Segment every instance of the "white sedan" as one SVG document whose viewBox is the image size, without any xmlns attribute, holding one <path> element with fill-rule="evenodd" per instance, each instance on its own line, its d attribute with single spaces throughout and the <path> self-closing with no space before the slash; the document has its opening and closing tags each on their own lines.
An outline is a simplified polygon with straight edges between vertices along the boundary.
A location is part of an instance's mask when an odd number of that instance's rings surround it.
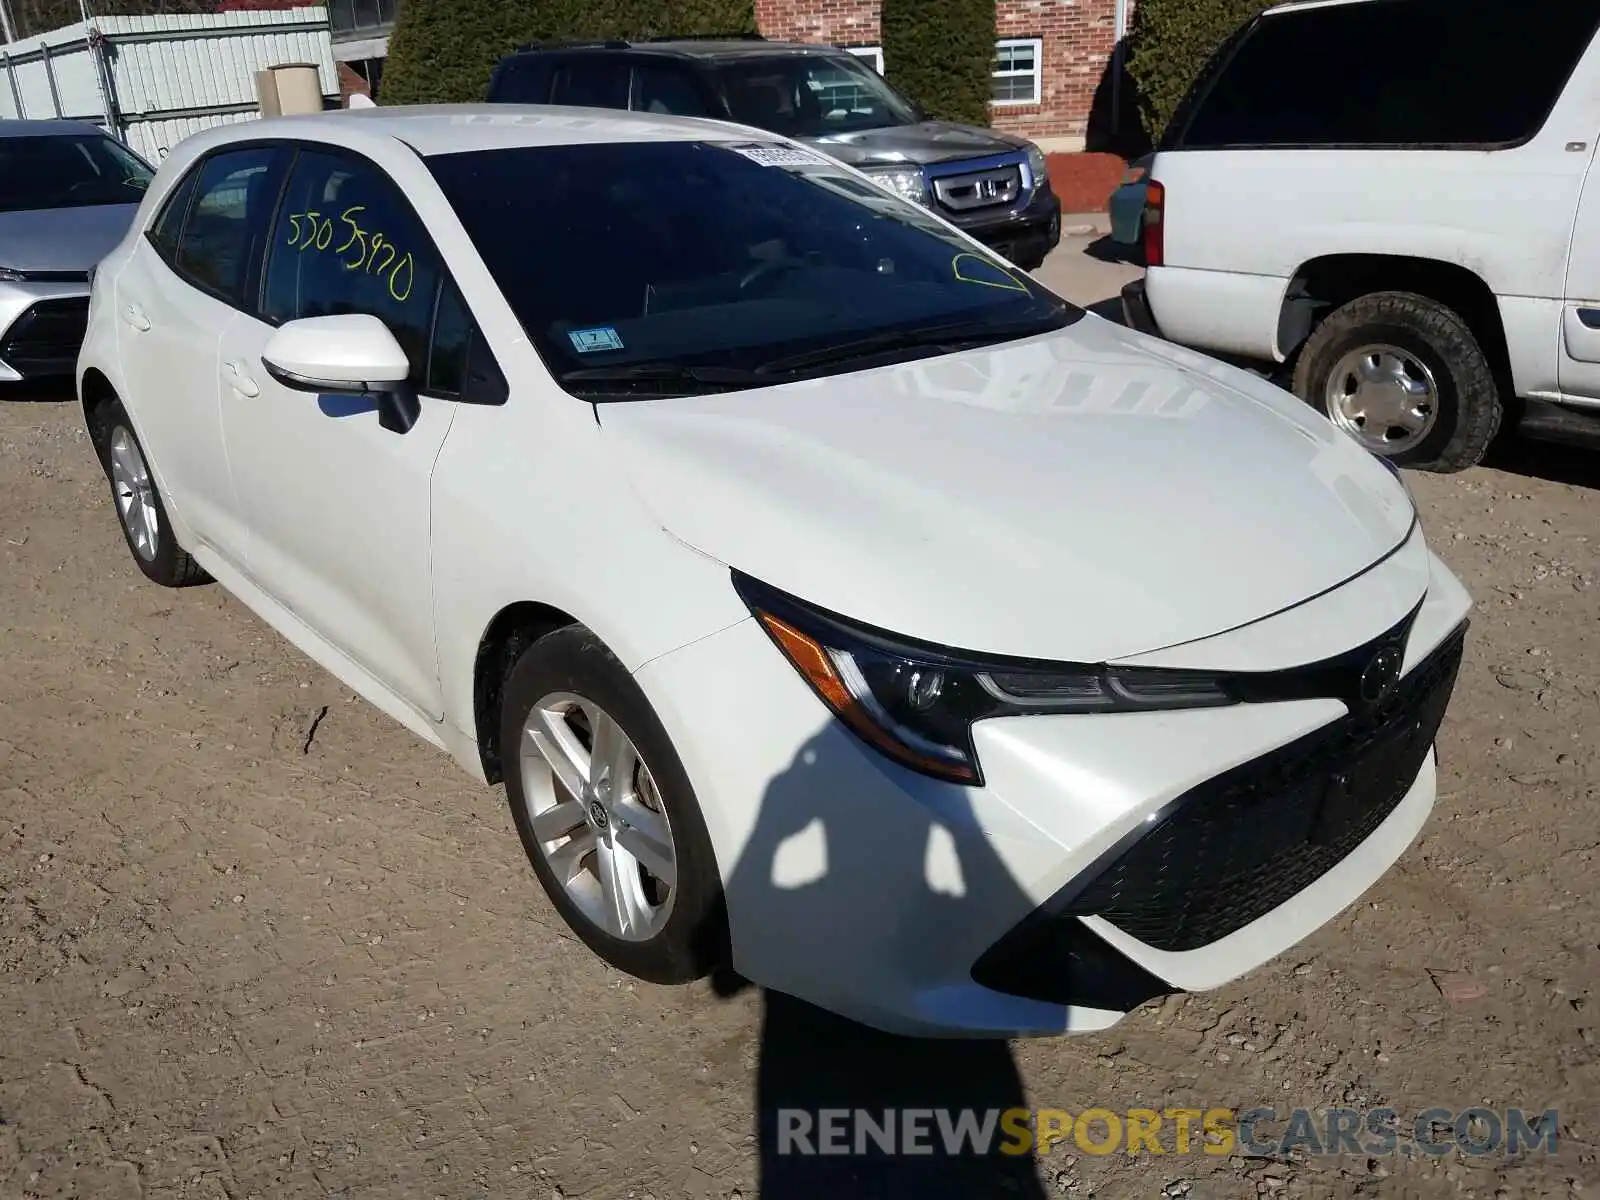
<svg viewBox="0 0 1600 1200">
<path fill-rule="evenodd" d="M 565 920 L 607 962 L 646 981 L 687 982 L 720 967 L 889 1031 L 944 1036 L 1039 1035 L 1104 1028 L 1151 996 L 1215 987 L 1263 964 L 1334 917 L 1380 877 L 1418 834 L 1435 800 L 1435 735 L 1454 686 L 1471 600 L 1427 545 L 1400 477 L 1288 394 L 1246 373 L 1113 325 L 1066 302 L 930 213 L 794 142 L 724 123 L 623 113 L 496 105 L 350 112 L 236 124 L 191 137 L 164 160 L 125 241 L 99 266 L 77 381 L 133 560 L 158 585 L 216 581 L 328 670 L 486 783 L 503 782 L 534 872 Z"/>
</svg>

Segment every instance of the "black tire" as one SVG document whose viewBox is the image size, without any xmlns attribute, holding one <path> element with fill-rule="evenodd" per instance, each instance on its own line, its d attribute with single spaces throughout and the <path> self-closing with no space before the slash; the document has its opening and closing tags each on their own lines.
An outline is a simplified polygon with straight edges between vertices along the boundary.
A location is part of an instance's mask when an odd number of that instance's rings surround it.
<svg viewBox="0 0 1600 1200">
<path fill-rule="evenodd" d="M 1320 323 L 1297 354 L 1292 384 L 1295 394 L 1328 416 L 1326 394 L 1332 373 L 1346 354 L 1367 345 L 1390 345 L 1412 355 L 1428 368 L 1437 387 L 1435 424 L 1418 444 L 1388 456 L 1395 464 L 1442 473 L 1458 472 L 1481 462 L 1499 430 L 1504 411 L 1501 389 L 1488 359 L 1470 327 L 1454 310 L 1430 298 L 1406 292 L 1379 292 L 1363 296 L 1334 311 Z"/>
<path fill-rule="evenodd" d="M 211 578 L 176 541 L 163 499 L 153 477 L 148 471 L 148 460 L 120 401 L 111 397 L 92 410 L 91 433 L 95 448 L 110 487 L 113 505 L 126 545 L 135 563 L 148 579 L 164 587 L 179 588 L 211 582 Z M 136 451 L 148 477 L 148 496 L 155 515 L 156 536 L 153 555 L 141 550 L 131 530 L 112 465 L 113 447 L 119 437 L 125 437 Z"/>
<path fill-rule="evenodd" d="M 701 811 L 684 767 L 642 690 L 614 655 L 588 630 L 575 624 L 545 635 L 525 650 L 510 671 L 503 692 L 500 735 L 506 791 L 518 833 L 539 882 L 566 923 L 593 952 L 616 969 L 653 984 L 684 984 L 704 977 L 727 962 L 727 930 L 720 874 Z M 620 725 L 650 770 L 670 826 L 676 862 L 675 894 L 664 924 L 647 940 L 625 940 L 601 928 L 581 910 L 557 879 L 532 829 L 522 771 L 525 724 L 539 699 L 556 692 L 573 693 L 599 706 Z"/>
</svg>

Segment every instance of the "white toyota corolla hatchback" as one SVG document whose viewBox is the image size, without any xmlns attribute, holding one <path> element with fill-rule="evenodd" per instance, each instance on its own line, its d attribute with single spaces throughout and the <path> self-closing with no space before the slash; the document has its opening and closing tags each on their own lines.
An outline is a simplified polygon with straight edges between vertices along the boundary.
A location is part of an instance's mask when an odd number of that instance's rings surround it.
<svg viewBox="0 0 1600 1200">
<path fill-rule="evenodd" d="M 498 106 L 349 111 L 238 124 L 193 136 L 166 157 L 125 241 L 99 266 L 79 373 L 81 400 L 134 561 L 159 585 L 217 581 L 328 670 L 488 784 L 503 780 L 532 868 L 565 920 L 600 957 L 647 981 L 686 982 L 720 967 L 887 1030 L 928 1035 L 1034 1035 L 1103 1028 L 1151 996 L 1218 986 L 1272 958 L 1335 916 L 1377 880 L 1417 835 L 1435 799 L 1434 738 L 1456 680 L 1471 600 L 1427 545 L 1398 475 L 1291 396 L 1251 376 L 1076 309 L 933 215 L 797 143 L 723 123 L 613 112 Z"/>
</svg>

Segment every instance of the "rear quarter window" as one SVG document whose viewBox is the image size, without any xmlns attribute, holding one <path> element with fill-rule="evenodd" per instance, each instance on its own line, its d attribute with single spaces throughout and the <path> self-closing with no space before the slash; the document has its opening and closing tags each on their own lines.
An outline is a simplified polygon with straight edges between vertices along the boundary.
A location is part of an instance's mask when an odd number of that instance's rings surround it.
<svg viewBox="0 0 1600 1200">
<path fill-rule="evenodd" d="M 487 97 L 490 102 L 521 104 L 541 104 L 550 102 L 551 70 L 548 59 L 515 57 L 504 60 L 497 68 L 491 80 Z"/>
<path fill-rule="evenodd" d="M 1500 147 L 1520 144 L 1537 135 L 1600 24 L 1600 5 L 1590 0 L 1553 0 L 1535 5 L 1503 0 L 1360 0 L 1265 15 L 1225 47 L 1185 107 L 1190 115 L 1168 144 L 1177 149 L 1336 147 Z"/>
</svg>

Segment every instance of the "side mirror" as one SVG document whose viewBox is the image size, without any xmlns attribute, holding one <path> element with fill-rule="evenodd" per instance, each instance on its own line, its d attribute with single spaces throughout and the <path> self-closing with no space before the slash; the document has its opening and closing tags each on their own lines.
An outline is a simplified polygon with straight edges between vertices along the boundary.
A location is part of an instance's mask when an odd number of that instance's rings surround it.
<svg viewBox="0 0 1600 1200">
<path fill-rule="evenodd" d="M 381 427 L 402 434 L 413 427 L 420 415 L 420 402 L 409 381 L 412 365 L 387 326 L 379 318 L 366 314 L 342 314 L 288 321 L 276 330 L 263 351 L 262 364 L 270 376 L 285 388 L 316 394 L 371 396 L 376 403 Z"/>
</svg>

